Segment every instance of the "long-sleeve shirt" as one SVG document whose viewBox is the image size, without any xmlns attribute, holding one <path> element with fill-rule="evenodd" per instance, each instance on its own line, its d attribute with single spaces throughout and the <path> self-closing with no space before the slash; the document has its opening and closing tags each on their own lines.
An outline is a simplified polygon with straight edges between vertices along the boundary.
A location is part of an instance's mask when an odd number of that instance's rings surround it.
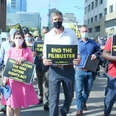
<svg viewBox="0 0 116 116">
<path fill-rule="evenodd" d="M 9 49 L 10 47 L 11 49 L 11 44 L 9 40 L 8 40 L 4 42 L 3 42 L 1 46 L 0 55 L 0 65 L 4 64 L 5 66 L 7 59 L 7 53 Z"/>
</svg>

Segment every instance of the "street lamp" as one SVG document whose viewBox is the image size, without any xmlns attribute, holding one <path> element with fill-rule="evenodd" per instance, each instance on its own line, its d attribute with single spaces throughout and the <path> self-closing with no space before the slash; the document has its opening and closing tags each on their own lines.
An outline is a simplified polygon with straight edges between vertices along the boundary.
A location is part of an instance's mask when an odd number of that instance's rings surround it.
<svg viewBox="0 0 116 116">
<path fill-rule="evenodd" d="M 8 0 L 0 0 L 0 32 L 3 31 L 3 32 L 6 31 L 6 1 Z"/>
</svg>

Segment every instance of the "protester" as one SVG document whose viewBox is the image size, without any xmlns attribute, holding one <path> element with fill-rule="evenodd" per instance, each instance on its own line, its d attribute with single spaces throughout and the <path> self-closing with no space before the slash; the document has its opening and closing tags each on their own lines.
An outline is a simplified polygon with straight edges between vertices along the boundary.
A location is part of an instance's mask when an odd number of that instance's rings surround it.
<svg viewBox="0 0 116 116">
<path fill-rule="evenodd" d="M 40 39 L 39 32 L 38 31 L 34 31 L 33 33 L 34 41 L 39 41 Z"/>
<path fill-rule="evenodd" d="M 42 55 L 42 53 L 40 56 L 39 52 L 36 51 L 36 46 L 37 42 L 43 42 L 43 40 L 36 40 L 34 41 L 33 50 L 33 54 L 35 58 L 34 63 L 36 67 L 35 66 L 36 74 L 38 83 L 38 87 L 39 93 L 38 91 L 39 97 L 38 95 L 40 103 L 43 103 L 43 85 L 42 87 L 43 83 L 43 74 L 44 76 L 43 68 Z"/>
<path fill-rule="evenodd" d="M 7 53 L 10 47 L 11 48 L 13 44 L 14 33 L 16 32 L 16 29 L 11 29 L 9 33 L 9 35 L 8 40 L 2 43 L 0 53 L 0 66 L 2 70 L 2 74 L 3 73 L 6 62 L 6 59 Z M 4 112 L 5 112 L 5 108 L 6 110 L 5 106 L 0 109 L 0 110 Z"/>
<path fill-rule="evenodd" d="M 33 41 L 32 34 L 29 32 L 25 34 L 25 41 L 27 45 L 27 47 L 29 47 L 33 52 Z"/>
<path fill-rule="evenodd" d="M 49 78 L 48 77 L 49 73 L 48 72 L 49 66 L 44 66 L 43 64 L 43 73 L 44 71 L 43 78 L 43 98 L 44 110 L 48 111 L 49 109 L 49 99 L 48 101 L 49 93 L 49 80 L 48 82 Z M 46 28 L 45 25 L 42 29 L 41 34 L 43 42 L 45 39 L 45 34 L 47 34 L 49 30 L 47 26 Z"/>
<path fill-rule="evenodd" d="M 28 32 L 29 34 L 29 29 L 27 27 L 23 28 L 24 37 Z"/>
<path fill-rule="evenodd" d="M 108 61 L 105 59 L 104 59 L 103 55 L 102 57 L 104 47 L 105 45 L 105 39 L 102 37 L 98 39 L 98 44 L 100 48 L 100 62 L 99 71 L 97 73 L 98 76 L 106 77 L 106 76 L 107 71 L 106 73 L 106 68 Z"/>
<path fill-rule="evenodd" d="M 41 37 L 43 41 L 45 39 L 45 35 L 49 30 L 49 28 L 44 26 L 41 32 L 41 35 L 43 37 Z"/>
<path fill-rule="evenodd" d="M 11 90 L 11 94 L 9 98 L 6 101 L 3 96 L 2 99 L 2 104 L 7 106 L 6 110 L 7 112 L 7 116 L 13 116 L 13 112 L 14 114 L 14 116 L 18 116 L 20 115 L 21 107 L 24 107 L 25 108 L 29 106 L 29 105 L 36 104 L 38 103 L 38 99 L 37 97 L 33 86 L 32 83 L 28 85 L 28 84 L 23 83 L 6 77 L 3 77 L 3 84 L 5 87 L 6 83 L 10 86 Z M 10 58 L 15 59 L 17 64 L 21 64 L 23 62 L 28 61 L 32 63 L 33 63 L 33 58 L 32 53 L 30 49 L 31 48 L 27 48 L 24 38 L 24 37 L 23 33 L 17 31 L 16 33 L 15 31 L 14 38 L 14 43 L 15 43 L 13 47 L 14 48 L 10 48 L 7 55 L 7 58 Z"/>
<path fill-rule="evenodd" d="M 45 76 L 49 75 L 47 73 L 47 69 L 46 71 L 47 67 L 44 66 L 42 60 L 42 55 L 38 54 L 40 53 L 35 50 L 36 48 L 35 44 L 37 43 L 35 42 L 45 42 L 42 40 L 44 40 L 43 35 L 45 35 L 48 31 L 48 27 L 43 27 L 41 33 L 41 41 L 40 39 L 37 41 L 38 40 L 35 41 L 33 51 L 34 49 L 34 53 L 33 53 L 35 57 L 35 62 L 34 62 L 36 66 L 36 73 L 38 81 L 39 96 L 40 103 L 42 103 L 43 101 L 44 106 L 44 110 L 48 110 L 48 82 L 47 84 L 48 77 Z M 38 33 L 36 32 L 35 31 L 34 36 L 37 37 Z"/>
<path fill-rule="evenodd" d="M 99 40 L 98 38 L 98 42 L 100 46 L 100 49 L 103 51 L 105 44 L 105 40 L 102 36 Z"/>
<path fill-rule="evenodd" d="M 107 76 L 107 85 L 105 91 L 104 106 L 104 115 L 102 116 L 110 116 L 111 111 L 114 103 L 115 103 L 116 99 L 116 72 L 115 74 L 116 70 L 116 56 L 112 56 L 111 54 L 112 48 L 112 38 L 110 38 L 106 43 L 106 44 L 103 51 L 103 57 L 110 62 L 109 64 Z"/>
<path fill-rule="evenodd" d="M 80 29 L 81 38 L 78 42 L 78 52 L 79 52 L 78 54 L 81 60 L 80 64 L 76 66 L 75 67 L 75 78 L 76 94 L 76 99 L 77 109 L 76 116 L 82 116 L 83 112 L 83 110 L 87 110 L 87 108 L 86 103 L 92 87 L 93 83 L 95 77 L 93 77 L 93 73 L 89 71 L 85 68 L 84 69 L 84 65 L 89 55 L 90 56 L 91 54 L 91 60 L 92 60 L 96 59 L 97 55 L 100 51 L 99 48 L 94 40 L 89 39 L 88 34 L 88 29 L 86 25 L 83 25 Z"/>
<path fill-rule="evenodd" d="M 44 45 L 43 54 L 43 61 L 44 65 L 49 66 L 50 66 L 49 69 L 49 116 L 59 116 L 59 97 L 61 84 L 61 82 L 64 90 L 64 93 L 65 97 L 64 104 L 60 110 L 60 112 L 62 116 L 66 116 L 68 112 L 72 101 L 74 90 L 74 72 L 73 65 L 65 65 L 67 66 L 61 65 L 53 65 L 52 61 L 47 59 L 46 54 L 46 45 L 52 44 L 63 45 L 77 45 L 77 38 L 75 34 L 72 30 L 64 28 L 62 25 L 63 20 L 63 16 L 61 12 L 57 10 L 53 12 L 51 16 L 52 19 L 53 29 L 45 35 Z M 75 59 L 74 62 L 76 64 L 78 64 L 79 60 L 77 59 Z"/>
</svg>

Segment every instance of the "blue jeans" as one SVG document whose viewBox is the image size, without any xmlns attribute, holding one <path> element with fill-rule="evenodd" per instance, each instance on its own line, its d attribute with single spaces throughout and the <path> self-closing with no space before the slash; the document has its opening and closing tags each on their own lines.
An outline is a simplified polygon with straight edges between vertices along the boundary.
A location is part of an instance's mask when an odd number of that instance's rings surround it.
<svg viewBox="0 0 116 116">
<path fill-rule="evenodd" d="M 116 78 L 110 77 L 112 76 L 107 75 L 107 85 L 105 90 L 105 94 L 104 105 L 105 106 L 104 110 L 104 114 L 106 114 L 106 116 L 109 116 L 112 109 L 113 105 L 116 100 Z"/>
<path fill-rule="evenodd" d="M 93 82 L 94 80 L 92 72 L 88 72 L 83 70 L 77 69 L 75 69 L 75 79 L 76 93 L 76 98 L 77 110 L 83 110 L 83 104 L 86 103 L 87 100 L 93 85 Z"/>
<path fill-rule="evenodd" d="M 49 108 L 50 108 L 49 112 L 49 116 L 59 116 L 59 98 L 60 92 L 61 82 L 62 84 L 62 85 L 64 92 L 65 99 L 64 102 L 62 109 L 65 113 L 68 113 L 72 100 L 72 99 L 74 95 L 74 69 L 72 68 L 68 68 L 64 69 L 51 66 L 49 69 Z"/>
</svg>

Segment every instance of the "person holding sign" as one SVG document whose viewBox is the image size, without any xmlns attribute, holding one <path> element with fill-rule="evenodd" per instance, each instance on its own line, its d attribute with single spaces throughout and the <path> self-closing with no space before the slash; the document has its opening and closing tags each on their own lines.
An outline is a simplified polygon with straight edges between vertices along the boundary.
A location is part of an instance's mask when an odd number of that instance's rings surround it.
<svg viewBox="0 0 116 116">
<path fill-rule="evenodd" d="M 33 41 L 32 34 L 29 32 L 25 34 L 25 41 L 28 47 L 32 50 L 33 50 Z"/>
<path fill-rule="evenodd" d="M 49 73 L 48 72 L 49 66 L 47 66 L 43 65 L 43 61 L 42 60 L 43 73 L 44 71 L 42 82 L 43 80 L 43 100 L 44 110 L 47 111 L 49 110 L 49 99 L 48 101 L 49 95 L 49 80 L 48 82 L 49 78 L 48 77 Z M 46 26 L 45 25 L 42 29 L 41 33 L 41 37 L 44 42 L 45 37 L 45 33 L 46 34 L 49 32 L 49 28 Z M 42 50 L 42 52 L 43 52 L 43 51 Z M 38 82 L 38 84 L 39 84 L 39 83 Z"/>
<path fill-rule="evenodd" d="M 6 64 L 7 60 L 6 56 L 7 58 L 7 53 L 10 47 L 11 48 L 12 47 L 14 38 L 14 34 L 16 31 L 16 29 L 12 28 L 9 33 L 9 39 L 7 41 L 3 42 L 2 43 L 0 53 L 0 65 L 2 69 L 2 73 L 3 75 L 4 68 Z M 4 105 L 0 110 L 4 112 L 6 112 L 5 109 L 6 109 Z"/>
<path fill-rule="evenodd" d="M 47 54 L 46 56 L 47 51 L 46 47 L 51 44 L 54 45 L 77 45 L 77 43 L 78 39 L 77 39 L 76 35 L 73 30 L 67 29 L 62 26 L 63 18 L 63 16 L 61 12 L 57 10 L 53 12 L 51 16 L 52 19 L 53 29 L 45 35 L 44 45 L 43 52 L 43 62 L 45 66 L 49 66 L 49 116 L 59 116 L 59 107 L 58 109 L 59 101 L 59 97 L 61 84 L 62 84 L 64 91 L 65 99 L 64 104 L 60 110 L 60 112 L 62 116 L 66 116 L 68 112 L 72 101 L 74 90 L 74 73 L 73 64 L 60 65 L 58 64 L 54 65 L 52 61 L 49 59 L 47 59 Z M 75 59 L 74 62 L 75 64 L 79 64 L 77 63 L 81 60 Z"/>
<path fill-rule="evenodd" d="M 88 34 L 88 29 L 86 25 L 83 25 L 80 29 L 81 38 L 78 42 L 78 54 L 80 57 L 81 61 L 79 65 L 75 65 L 75 79 L 76 83 L 75 81 L 76 91 L 76 97 L 77 109 L 76 116 L 82 116 L 83 110 L 87 110 L 86 103 L 92 87 L 93 83 L 95 77 L 93 75 L 94 73 L 90 71 L 86 68 L 85 67 L 86 62 L 90 55 L 91 58 L 89 59 L 92 60 L 96 59 L 98 55 L 100 52 L 100 48 L 99 48 L 94 40 L 89 39 Z"/>
<path fill-rule="evenodd" d="M 114 52 L 115 53 L 116 51 L 115 50 L 116 46 L 115 48 L 116 42 L 116 35 L 112 36 L 114 37 L 108 39 L 105 45 L 103 52 L 103 57 L 107 60 L 109 61 L 108 67 L 107 80 L 107 85 L 105 91 L 104 106 L 104 115 L 102 116 L 110 116 L 111 111 L 114 104 L 116 100 L 116 58 L 115 54 L 111 54 Z"/>
<path fill-rule="evenodd" d="M 13 112 L 14 112 L 14 116 L 18 116 L 20 115 L 21 107 L 24 107 L 25 108 L 29 106 L 29 105 L 36 104 L 38 103 L 38 99 L 33 86 L 31 82 L 31 84 L 27 84 L 8 78 L 4 77 L 3 80 L 3 85 L 5 86 L 7 83 L 11 89 L 11 94 L 10 96 L 6 101 L 3 96 L 2 99 L 2 104 L 6 105 L 7 106 L 6 110 L 7 112 L 7 116 L 13 116 Z M 22 64 L 22 62 L 28 61 L 32 63 L 33 63 L 33 58 L 32 53 L 30 49 L 31 48 L 27 48 L 24 38 L 24 36 L 22 32 L 17 31 L 16 33 L 15 31 L 14 38 L 14 43 L 15 43 L 13 47 L 14 48 L 9 49 L 7 56 L 7 58 L 11 58 L 16 60 L 16 64 Z"/>
<path fill-rule="evenodd" d="M 45 112 L 46 111 L 50 110 L 49 109 L 48 104 L 48 66 L 44 66 L 43 63 L 42 59 L 43 53 L 43 49 L 44 37 L 47 32 L 48 34 L 49 29 L 48 31 L 48 27 L 43 27 L 41 33 L 41 40 L 36 41 L 34 42 L 33 51 L 34 49 L 33 55 L 34 53 L 35 58 L 34 62 L 36 66 L 36 72 L 38 84 L 39 96 L 39 100 L 41 104 L 43 102 Z"/>
</svg>

